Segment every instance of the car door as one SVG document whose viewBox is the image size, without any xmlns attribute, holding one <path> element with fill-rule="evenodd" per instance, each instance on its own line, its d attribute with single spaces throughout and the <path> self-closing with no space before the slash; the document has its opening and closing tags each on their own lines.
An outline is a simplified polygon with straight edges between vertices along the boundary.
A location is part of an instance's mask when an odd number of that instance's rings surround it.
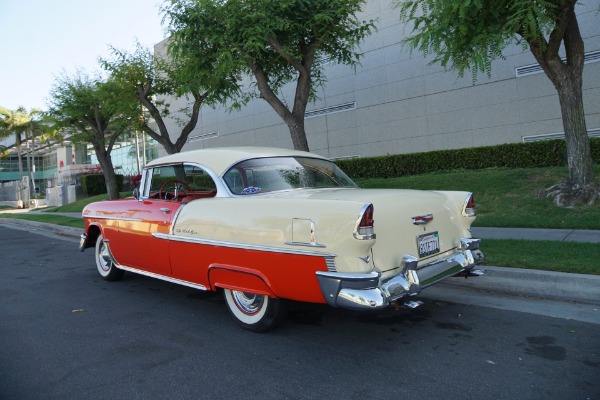
<svg viewBox="0 0 600 400">
<path fill-rule="evenodd" d="M 174 186 L 169 183 L 185 179 L 180 170 L 182 166 L 161 166 L 145 171 L 144 187 L 140 199 L 132 208 L 129 215 L 119 220 L 119 233 L 120 241 L 118 261 L 123 265 L 167 276 L 171 276 L 171 270 L 169 254 L 169 241 L 157 238 L 153 234 L 158 233 L 169 234 L 173 217 L 182 204 L 173 197 L 173 190 Z"/>
</svg>

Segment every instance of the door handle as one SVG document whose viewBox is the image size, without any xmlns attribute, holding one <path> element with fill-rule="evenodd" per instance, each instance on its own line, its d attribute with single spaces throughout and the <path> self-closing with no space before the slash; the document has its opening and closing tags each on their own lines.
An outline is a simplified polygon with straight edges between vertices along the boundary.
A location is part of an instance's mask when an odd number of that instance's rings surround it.
<svg viewBox="0 0 600 400">
<path fill-rule="evenodd" d="M 168 208 L 160 208 L 160 212 L 161 211 L 167 214 L 171 213 L 170 212 L 170 209 Z"/>
</svg>

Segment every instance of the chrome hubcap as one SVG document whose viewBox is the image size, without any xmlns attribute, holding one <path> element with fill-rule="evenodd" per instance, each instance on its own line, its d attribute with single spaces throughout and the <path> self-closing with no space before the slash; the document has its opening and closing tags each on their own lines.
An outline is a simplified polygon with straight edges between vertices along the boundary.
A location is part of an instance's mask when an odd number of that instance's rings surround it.
<svg viewBox="0 0 600 400">
<path fill-rule="evenodd" d="M 98 255 L 99 264 L 103 271 L 107 272 L 110 271 L 111 265 L 112 267 L 112 262 L 106 245 L 103 242 L 99 250 Z"/>
<path fill-rule="evenodd" d="M 250 293 L 236 291 L 232 291 L 232 295 L 235 302 L 238 308 L 244 313 L 250 315 L 255 314 L 260 311 L 263 305 L 264 301 L 264 296 Z"/>
</svg>

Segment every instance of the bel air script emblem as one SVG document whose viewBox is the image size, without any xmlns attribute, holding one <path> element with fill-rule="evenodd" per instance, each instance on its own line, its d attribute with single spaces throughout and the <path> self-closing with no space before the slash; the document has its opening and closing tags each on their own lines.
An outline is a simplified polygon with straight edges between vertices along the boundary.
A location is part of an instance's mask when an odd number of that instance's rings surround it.
<svg viewBox="0 0 600 400">
<path fill-rule="evenodd" d="M 431 214 L 427 214 L 429 215 L 416 216 L 412 217 L 413 223 L 415 225 L 424 225 L 432 221 L 433 219 L 433 215 Z"/>
</svg>

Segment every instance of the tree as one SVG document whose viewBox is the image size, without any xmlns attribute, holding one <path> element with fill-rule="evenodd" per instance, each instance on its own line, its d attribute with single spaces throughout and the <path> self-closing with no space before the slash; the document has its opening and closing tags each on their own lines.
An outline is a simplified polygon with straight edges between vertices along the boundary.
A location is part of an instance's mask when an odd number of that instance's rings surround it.
<svg viewBox="0 0 600 400">
<path fill-rule="evenodd" d="M 51 90 L 51 97 L 48 113 L 57 123 L 57 127 L 68 130 L 72 132 L 71 138 L 74 142 L 91 143 L 104 175 L 108 199 L 119 199 L 119 194 L 116 177 L 110 154 L 117 139 L 131 124 L 129 117 L 137 107 L 130 97 L 124 94 L 123 87 L 113 80 L 104 80 L 99 77 L 91 78 L 79 70 L 74 76 L 69 76 L 64 73 L 59 76 Z"/>
<path fill-rule="evenodd" d="M 196 127 L 200 109 L 203 104 L 212 104 L 226 99 L 231 91 L 237 90 L 236 80 L 228 75 L 222 78 L 213 73 L 213 57 L 208 53 L 203 60 L 193 60 L 193 65 L 189 65 L 190 59 L 181 56 L 176 62 L 154 57 L 150 50 L 144 48 L 138 43 L 133 53 L 112 48 L 112 59 L 100 59 L 100 63 L 106 71 L 110 73 L 111 79 L 120 82 L 123 86 L 148 112 L 158 127 L 158 132 L 154 130 L 148 120 L 140 110 L 132 118 L 142 130 L 164 147 L 168 154 L 178 153 L 183 148 L 191 131 Z M 192 106 L 182 110 L 188 117 L 187 123 L 183 124 L 174 143 L 170 133 L 164 120 L 169 114 L 169 104 L 162 100 L 165 96 L 175 96 L 179 97 L 186 94 L 191 94 L 193 101 Z M 191 67 L 193 73 L 185 74 Z"/>
<path fill-rule="evenodd" d="M 405 39 L 409 46 L 434 56 L 433 62 L 439 62 L 444 68 L 457 70 L 461 76 L 467 70 L 471 70 L 474 80 L 479 72 L 490 74 L 492 60 L 502 57 L 502 50 L 513 42 L 529 49 L 557 91 L 560 104 L 566 142 L 567 162 L 569 169 L 569 177 L 557 202 L 562 198 L 578 199 L 590 204 L 596 200 L 598 190 L 596 186 L 585 118 L 582 94 L 582 75 L 584 64 L 584 44 L 579 28 L 575 8 L 578 0 L 498 0 L 491 4 L 482 0 L 463 1 L 459 0 L 395 0 L 400 13 L 400 20 L 412 25 L 414 34 Z M 563 60 L 560 55 L 561 47 L 567 57 Z"/>
<path fill-rule="evenodd" d="M 14 135 L 18 159 L 20 177 L 22 180 L 23 174 L 21 145 L 23 141 L 23 133 L 28 144 L 31 139 L 32 147 L 27 149 L 26 154 L 29 184 L 29 188 L 33 190 L 34 177 L 32 169 L 32 165 L 34 162 L 34 148 L 35 138 L 44 135 L 48 135 L 52 129 L 44 122 L 42 110 L 37 109 L 33 109 L 28 112 L 25 107 L 20 107 L 12 111 L 0 106 L 0 114 L 1 118 L 0 131 L 0 138 L 6 137 Z"/>
<path fill-rule="evenodd" d="M 355 16 L 366 0 L 249 0 L 229 1 L 207 0 L 170 0 L 170 4 L 162 8 L 168 21 L 170 37 L 168 52 L 176 60 L 188 57 L 198 61 L 205 59 L 207 53 L 214 54 L 215 67 L 213 73 L 227 76 L 248 74 L 254 77 L 259 96 L 269 104 L 288 126 L 295 149 L 309 150 L 304 127 L 304 117 L 308 101 L 315 98 L 315 89 L 324 83 L 322 60 L 332 60 L 354 66 L 360 60 L 356 45 L 374 29 L 373 21 L 359 21 Z M 296 86 L 292 106 L 288 106 L 281 92 L 282 86 L 295 81 Z M 234 99 L 233 108 L 247 103 L 253 96 L 253 92 L 239 91 Z"/>
</svg>

